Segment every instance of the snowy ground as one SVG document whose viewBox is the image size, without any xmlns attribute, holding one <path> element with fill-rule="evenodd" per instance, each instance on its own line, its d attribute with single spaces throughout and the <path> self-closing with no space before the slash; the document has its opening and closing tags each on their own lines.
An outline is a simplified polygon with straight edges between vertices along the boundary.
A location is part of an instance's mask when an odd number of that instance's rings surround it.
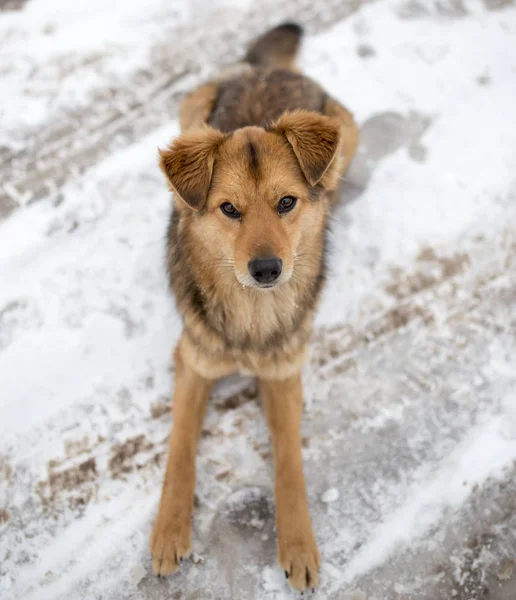
<svg viewBox="0 0 516 600">
<path fill-rule="evenodd" d="M 171 200 L 156 165 L 156 149 L 177 133 L 176 107 L 183 92 L 231 60 L 252 36 L 287 16 L 301 21 L 309 31 L 301 61 L 304 68 L 353 110 L 363 130 L 361 147 L 333 223 L 331 277 L 321 305 L 305 380 L 304 454 L 310 504 L 323 561 L 319 597 L 342 600 L 516 599 L 516 171 L 516 6 L 508 0 L 398 0 L 366 3 L 359 0 L 220 1 L 210 3 L 150 0 L 126 2 L 1 1 L 0 31 L 0 599 L 281 599 L 294 597 L 276 564 L 271 452 L 253 381 L 235 379 L 221 384 L 210 407 L 199 450 L 193 560 L 171 579 L 158 580 L 149 574 L 148 538 L 159 496 L 170 417 L 168 405 L 173 385 L 170 352 L 181 328 L 165 283 L 163 239 Z"/>
</svg>

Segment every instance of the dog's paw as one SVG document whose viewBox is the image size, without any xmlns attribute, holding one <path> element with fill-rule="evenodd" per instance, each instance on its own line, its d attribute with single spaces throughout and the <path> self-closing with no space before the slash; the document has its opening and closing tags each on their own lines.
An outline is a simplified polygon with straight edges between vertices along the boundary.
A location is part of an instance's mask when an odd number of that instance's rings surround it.
<svg viewBox="0 0 516 600">
<path fill-rule="evenodd" d="M 278 559 L 279 563 L 290 583 L 295 589 L 302 592 L 306 589 L 313 589 L 317 587 L 319 578 L 320 556 L 312 531 L 305 531 L 307 532 L 299 531 L 283 535 L 279 531 L 278 542 Z"/>
<path fill-rule="evenodd" d="M 184 557 L 189 556 L 191 549 L 191 524 L 189 518 L 183 519 L 172 519 L 159 515 L 153 528 L 150 541 L 150 547 L 153 559 L 153 574 L 160 576 L 166 576 L 176 571 Z"/>
</svg>

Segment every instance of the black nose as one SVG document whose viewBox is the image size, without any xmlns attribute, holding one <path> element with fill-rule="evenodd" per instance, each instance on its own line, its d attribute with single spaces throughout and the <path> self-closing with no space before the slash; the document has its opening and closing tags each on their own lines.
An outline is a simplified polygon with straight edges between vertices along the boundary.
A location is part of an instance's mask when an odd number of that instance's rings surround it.
<svg viewBox="0 0 516 600">
<path fill-rule="evenodd" d="M 248 263 L 249 272 L 256 281 L 262 284 L 272 283 L 280 276 L 282 269 L 282 263 L 281 259 L 274 257 L 270 258 L 258 258 L 254 259 Z"/>
</svg>

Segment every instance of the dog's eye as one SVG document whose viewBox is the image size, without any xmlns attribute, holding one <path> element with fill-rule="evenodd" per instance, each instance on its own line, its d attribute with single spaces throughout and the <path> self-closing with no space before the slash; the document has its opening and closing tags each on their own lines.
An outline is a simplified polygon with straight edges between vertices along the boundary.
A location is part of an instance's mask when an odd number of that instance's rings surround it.
<svg viewBox="0 0 516 600">
<path fill-rule="evenodd" d="M 223 213 L 227 216 L 231 218 L 237 219 L 240 218 L 240 214 L 238 210 L 230 203 L 226 202 L 227 203 L 223 203 L 220 207 Z"/>
<path fill-rule="evenodd" d="M 279 203 L 278 206 L 278 213 L 286 213 L 292 210 L 296 204 L 297 200 L 295 197 L 289 196 L 285 196 L 287 197 L 282 198 Z"/>
</svg>

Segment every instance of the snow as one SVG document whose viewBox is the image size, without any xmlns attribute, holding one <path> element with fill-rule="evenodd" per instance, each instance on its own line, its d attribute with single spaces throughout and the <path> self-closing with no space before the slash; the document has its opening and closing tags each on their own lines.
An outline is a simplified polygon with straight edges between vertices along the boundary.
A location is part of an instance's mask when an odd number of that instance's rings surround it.
<svg viewBox="0 0 516 600">
<path fill-rule="evenodd" d="M 64 1 L 32 0 L 20 11 L 3 14 L 0 23 L 0 35 L 4 42 L 0 50 L 0 68 L 3 74 L 2 83 L 5 92 L 0 115 L 4 124 L 0 143 L 7 144 L 20 127 L 35 128 L 50 117 L 59 115 L 59 110 L 90 106 L 95 90 L 109 82 L 113 84 L 136 69 L 146 67 L 150 59 L 150 50 L 156 36 L 166 34 L 171 26 L 178 26 L 186 18 L 184 2 L 153 0 L 149 2 L 105 2 L 101 0 L 69 2 Z"/>
<path fill-rule="evenodd" d="M 343 5 L 324 0 L 316 9 L 304 1 L 286 3 L 282 13 L 301 18 L 310 30 L 300 59 L 304 70 L 352 109 L 362 127 L 361 148 L 344 186 L 344 202 L 333 217 L 330 275 L 318 314 L 310 358 L 304 373 L 306 404 L 303 453 L 311 511 L 322 557 L 320 598 L 354 599 L 461 597 L 473 600 L 477 568 L 495 600 L 503 561 L 516 554 L 514 495 L 516 448 L 515 291 L 516 275 L 516 124 L 512 109 L 516 92 L 516 7 L 490 10 L 490 3 L 415 3 L 400 1 Z M 87 154 L 37 202 L 24 202 L 3 220 L 0 200 L 0 478 L 0 597 L 10 599 L 199 597 L 288 598 L 292 596 L 275 560 L 273 481 L 270 444 L 253 383 L 237 377 L 219 384 L 208 413 L 199 450 L 193 560 L 165 582 L 151 577 L 147 542 L 159 497 L 170 418 L 167 407 L 173 386 L 171 351 L 182 327 L 169 294 L 164 269 L 164 239 L 171 199 L 156 163 L 157 150 L 179 132 L 173 119 L 147 131 L 144 105 L 128 142 L 102 154 Z M 192 23 L 212 23 L 211 37 L 227 44 L 232 25 L 223 15 L 257 26 L 251 3 L 228 0 L 210 5 L 169 2 L 55 2 L 31 0 L 18 11 L 0 13 L 0 66 L 3 100 L 0 113 L 0 150 L 7 153 L 32 148 L 34 131 L 53 129 L 63 112 L 77 115 L 77 138 L 97 95 L 134 84 L 136 73 L 145 72 L 147 85 L 159 85 L 155 50 L 168 40 L 180 47 Z M 1 165 L 4 191 L 16 196 L 15 170 Z M 206 71 L 217 71 L 222 55 L 203 46 Z M 470 538 L 491 540 L 472 561 Z M 63 147 L 49 145 L 48 153 L 64 165 Z M 110 136 L 99 111 L 99 135 Z M 176 67 L 188 71 L 190 57 Z M 171 88 L 179 97 L 184 81 Z"/>
<path fill-rule="evenodd" d="M 499 476 L 503 469 L 511 464 L 516 454 L 516 437 L 506 438 L 503 431 L 508 429 L 499 417 L 484 426 L 472 431 L 468 439 L 463 441 L 449 458 L 444 461 L 438 473 L 425 475 L 422 480 L 414 485 L 414 490 L 402 504 L 379 525 L 369 540 L 346 566 L 343 577 L 345 581 L 350 582 L 358 575 L 366 572 L 376 565 L 384 561 L 404 544 L 421 535 L 434 523 L 439 521 L 440 514 L 446 507 L 458 508 L 464 503 L 474 485 L 481 485 L 490 476 Z"/>
<path fill-rule="evenodd" d="M 322 502 L 327 503 L 335 502 L 339 497 L 339 493 L 337 489 L 333 488 L 329 488 L 329 489 L 325 491 L 321 497 Z"/>
</svg>

